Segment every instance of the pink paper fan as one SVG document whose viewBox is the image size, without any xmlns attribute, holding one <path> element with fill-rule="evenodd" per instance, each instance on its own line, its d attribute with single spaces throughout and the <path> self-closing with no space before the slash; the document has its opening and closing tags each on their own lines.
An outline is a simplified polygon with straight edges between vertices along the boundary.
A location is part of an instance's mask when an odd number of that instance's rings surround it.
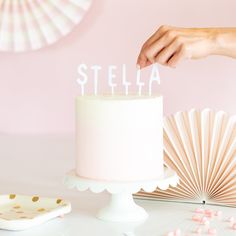
<svg viewBox="0 0 236 236">
<path fill-rule="evenodd" d="M 35 50 L 56 42 L 61 37 L 69 33 L 73 28 L 76 25 L 80 22 L 84 15 L 91 5 L 91 0 L 19 0 L 0 0 L 0 51 L 10 51 L 19 52 L 29 50 Z"/>
<path fill-rule="evenodd" d="M 145 198 L 161 199 L 186 202 L 203 202 L 211 204 L 227 205 L 236 207 L 236 116 L 230 116 L 226 113 L 222 111 L 218 112 L 214 112 L 213 110 L 207 109 L 200 111 L 194 109 L 188 112 L 179 112 L 171 116 L 164 119 L 164 161 L 166 165 L 175 170 L 180 178 L 180 183 L 176 188 L 171 187 L 165 191 L 158 189 L 152 193 L 148 193 L 141 191 L 138 195 Z"/>
</svg>

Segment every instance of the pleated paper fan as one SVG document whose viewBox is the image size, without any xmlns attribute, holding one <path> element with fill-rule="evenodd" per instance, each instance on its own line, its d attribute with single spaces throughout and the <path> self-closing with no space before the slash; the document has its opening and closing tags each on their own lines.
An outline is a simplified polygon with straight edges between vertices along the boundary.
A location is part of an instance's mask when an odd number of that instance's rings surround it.
<svg viewBox="0 0 236 236">
<path fill-rule="evenodd" d="M 73 27 L 79 23 L 90 6 L 92 0 L 0 0 L 0 51 L 10 51 L 19 52 L 29 50 L 36 50 L 53 43 L 63 36 L 69 33 L 73 28 Z"/>
<path fill-rule="evenodd" d="M 230 116 L 226 113 L 222 111 L 218 112 L 208 109 L 200 111 L 195 109 L 188 112 L 179 112 L 171 116 L 164 119 L 164 159 L 165 165 L 175 170 L 180 178 L 180 183 L 176 188 L 171 187 L 167 190 L 163 191 L 159 189 L 152 193 L 148 193 L 141 191 L 136 195 L 145 198 L 168 200 L 188 202 L 204 202 L 208 204 L 215 204 L 232 206 L 236 207 L 236 116 Z"/>
</svg>

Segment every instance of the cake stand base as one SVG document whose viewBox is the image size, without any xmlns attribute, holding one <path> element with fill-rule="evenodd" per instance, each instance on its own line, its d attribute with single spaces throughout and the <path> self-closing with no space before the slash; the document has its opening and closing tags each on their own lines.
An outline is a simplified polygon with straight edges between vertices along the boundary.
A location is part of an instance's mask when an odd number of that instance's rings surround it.
<svg viewBox="0 0 236 236">
<path fill-rule="evenodd" d="M 117 222 L 133 222 L 145 220 L 148 216 L 147 212 L 143 208 L 139 206 L 134 202 L 132 194 L 137 192 L 141 189 L 147 192 L 151 192 L 155 191 L 157 187 L 165 191 L 169 186 L 177 186 L 179 179 L 177 175 L 174 171 L 170 169 L 165 167 L 164 170 L 164 174 L 157 179 L 153 180 L 137 181 L 128 182 L 108 181 L 93 180 L 77 176 L 74 170 L 70 171 L 65 177 L 64 182 L 69 188 L 76 188 L 80 191 L 84 191 L 89 189 L 95 193 L 99 193 L 106 190 L 111 194 L 111 199 L 107 206 L 102 209 L 98 212 L 97 217 L 102 220 Z"/>
<path fill-rule="evenodd" d="M 98 212 L 97 217 L 98 218 L 102 220 L 117 222 L 126 221 L 124 222 L 140 221 L 145 220 L 148 216 L 147 212 L 141 207 L 136 204 L 133 199 L 133 197 L 131 193 L 119 193 L 115 194 L 112 194 L 111 197 L 110 201 L 107 206 L 102 209 Z"/>
</svg>

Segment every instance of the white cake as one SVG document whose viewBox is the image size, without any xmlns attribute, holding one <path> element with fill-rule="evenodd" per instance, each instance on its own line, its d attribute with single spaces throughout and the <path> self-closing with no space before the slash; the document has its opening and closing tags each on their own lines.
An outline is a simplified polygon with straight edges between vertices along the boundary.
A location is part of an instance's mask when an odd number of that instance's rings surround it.
<svg viewBox="0 0 236 236">
<path fill-rule="evenodd" d="M 81 96 L 76 98 L 76 133 L 77 137 L 76 144 L 77 153 L 76 160 L 76 172 L 78 176 L 96 180 L 117 181 L 128 181 L 149 180 L 156 179 L 163 175 L 163 101 L 162 96 Z"/>
</svg>

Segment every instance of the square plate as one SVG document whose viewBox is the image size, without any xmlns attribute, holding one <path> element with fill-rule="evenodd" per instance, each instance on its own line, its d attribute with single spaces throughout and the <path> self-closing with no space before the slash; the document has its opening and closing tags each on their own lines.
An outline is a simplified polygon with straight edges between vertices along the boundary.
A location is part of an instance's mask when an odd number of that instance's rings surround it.
<svg viewBox="0 0 236 236">
<path fill-rule="evenodd" d="M 28 196 L 12 194 L 7 195 L 0 195 L 0 229 L 11 230 L 24 230 L 43 223 L 49 220 L 68 213 L 71 211 L 71 204 L 67 201 L 58 198 L 48 198 L 36 196 Z"/>
</svg>

